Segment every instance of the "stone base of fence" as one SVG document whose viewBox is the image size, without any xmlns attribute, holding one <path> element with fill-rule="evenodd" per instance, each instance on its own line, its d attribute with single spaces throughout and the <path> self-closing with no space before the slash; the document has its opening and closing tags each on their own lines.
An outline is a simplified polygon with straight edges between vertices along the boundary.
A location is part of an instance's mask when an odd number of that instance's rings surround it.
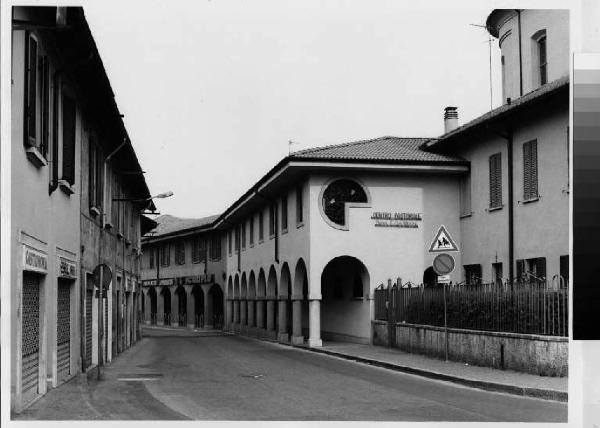
<svg viewBox="0 0 600 428">
<path fill-rule="evenodd" d="M 568 338 L 564 337 L 514 333 L 495 332 L 448 328 L 448 352 L 450 360 L 468 363 L 474 365 L 513 370 L 547 376 L 568 376 Z M 445 333 L 443 327 L 402 323 L 397 323 L 392 332 L 395 336 L 391 338 L 387 321 L 372 321 L 372 337 L 373 345 L 390 346 L 390 338 L 395 343 L 395 347 L 406 352 L 420 354 L 438 358 L 445 358 Z"/>
</svg>

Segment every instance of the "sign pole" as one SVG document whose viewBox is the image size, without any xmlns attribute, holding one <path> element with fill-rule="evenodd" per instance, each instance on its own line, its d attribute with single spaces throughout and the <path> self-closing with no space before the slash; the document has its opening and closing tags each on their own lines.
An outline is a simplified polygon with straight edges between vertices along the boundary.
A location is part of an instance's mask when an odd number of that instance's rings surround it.
<svg viewBox="0 0 600 428">
<path fill-rule="evenodd" d="M 98 326 L 99 324 L 98 333 L 98 364 L 97 379 L 100 380 L 101 378 L 101 371 L 103 352 L 103 328 L 104 330 L 103 321 L 103 314 L 102 310 L 103 302 L 102 291 L 103 279 L 104 281 L 103 275 L 104 271 L 103 266 L 100 266 L 100 270 L 99 275 L 100 278 L 98 288 L 99 292 L 98 307 Z"/>
<path fill-rule="evenodd" d="M 444 307 L 444 320 L 445 342 L 445 357 L 446 363 L 448 360 L 448 337 L 447 316 L 447 309 L 446 288 L 446 283 L 443 283 L 443 287 Z"/>
</svg>

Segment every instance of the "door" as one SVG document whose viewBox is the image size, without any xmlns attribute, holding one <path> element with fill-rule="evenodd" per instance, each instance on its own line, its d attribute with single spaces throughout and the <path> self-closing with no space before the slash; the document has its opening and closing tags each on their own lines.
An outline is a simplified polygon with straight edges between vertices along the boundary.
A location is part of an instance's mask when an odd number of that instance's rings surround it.
<svg viewBox="0 0 600 428">
<path fill-rule="evenodd" d="M 70 373 L 70 338 L 71 334 L 70 321 L 71 316 L 70 309 L 70 301 L 71 281 L 59 279 L 58 283 L 57 298 L 57 367 L 58 381 L 65 379 Z"/>
<path fill-rule="evenodd" d="M 38 275 L 23 271 L 22 317 L 22 387 L 23 401 L 28 401 L 29 397 L 38 393 L 39 373 L 39 325 L 40 283 Z"/>
</svg>

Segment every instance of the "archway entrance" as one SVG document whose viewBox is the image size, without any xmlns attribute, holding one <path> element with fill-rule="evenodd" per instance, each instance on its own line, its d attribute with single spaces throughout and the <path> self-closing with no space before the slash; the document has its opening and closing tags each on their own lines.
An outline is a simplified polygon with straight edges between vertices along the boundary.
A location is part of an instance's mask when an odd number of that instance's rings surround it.
<svg viewBox="0 0 600 428">
<path fill-rule="evenodd" d="M 161 291 L 161 294 L 163 298 L 163 314 L 162 314 L 164 322 L 164 325 L 171 325 L 171 294 L 170 290 L 166 287 Z"/>
<path fill-rule="evenodd" d="M 219 329 L 223 328 L 224 320 L 224 301 L 223 292 L 218 284 L 213 284 L 208 293 L 212 296 L 213 307 L 212 305 L 213 313 L 213 326 L 215 329 Z"/>
<path fill-rule="evenodd" d="M 326 340 L 337 340 L 361 343 L 369 343 L 371 326 L 370 321 L 369 303 L 367 298 L 370 288 L 368 271 L 362 262 L 356 258 L 349 256 L 341 256 L 331 260 L 325 267 L 321 276 L 321 292 L 322 296 L 321 309 L 321 339 Z"/>
<path fill-rule="evenodd" d="M 150 323 L 152 324 L 156 324 L 157 322 L 157 296 L 156 291 L 154 287 L 150 287 L 148 291 L 148 295 L 150 299 Z"/>
<path fill-rule="evenodd" d="M 178 309 L 178 313 L 173 315 L 177 316 L 174 324 L 176 323 L 180 326 L 187 326 L 187 297 L 186 292 L 183 286 L 180 286 L 176 289 L 175 293 L 177 296 Z"/>
<path fill-rule="evenodd" d="M 192 294 L 194 299 L 194 325 L 197 329 L 203 327 L 204 323 L 204 294 L 200 285 L 195 285 L 192 290 Z"/>
</svg>

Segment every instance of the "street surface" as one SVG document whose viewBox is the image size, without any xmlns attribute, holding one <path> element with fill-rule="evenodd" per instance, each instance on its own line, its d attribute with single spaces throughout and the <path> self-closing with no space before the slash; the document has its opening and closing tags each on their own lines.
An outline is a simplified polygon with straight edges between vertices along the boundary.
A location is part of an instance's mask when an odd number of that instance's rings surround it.
<svg viewBox="0 0 600 428">
<path fill-rule="evenodd" d="M 145 330 L 145 339 L 114 360 L 104 371 L 104 381 L 86 383 L 83 375 L 52 391 L 20 415 L 17 419 L 53 419 L 173 420 L 182 419 L 209 420 L 307 420 L 448 421 L 514 421 L 567 422 L 567 404 L 544 400 L 483 391 L 366 365 L 308 351 L 236 336 L 163 330 Z"/>
</svg>

